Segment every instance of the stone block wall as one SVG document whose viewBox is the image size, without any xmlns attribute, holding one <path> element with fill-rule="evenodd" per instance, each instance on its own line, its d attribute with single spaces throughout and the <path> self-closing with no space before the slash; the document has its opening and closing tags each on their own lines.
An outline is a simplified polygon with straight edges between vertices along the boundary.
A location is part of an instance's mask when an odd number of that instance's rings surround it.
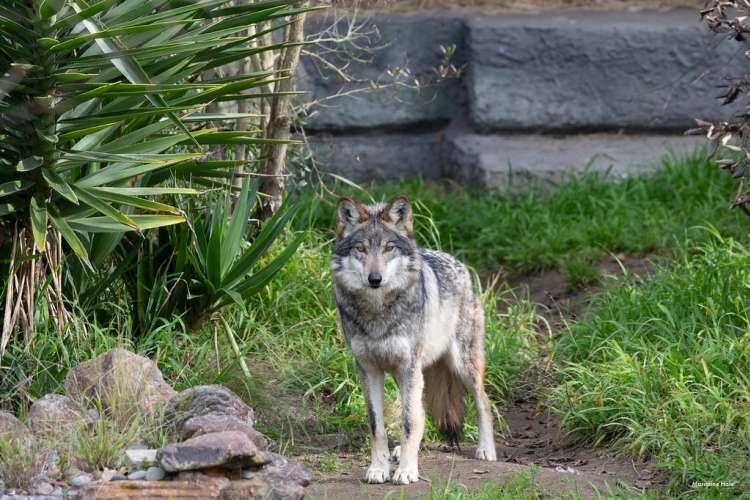
<svg viewBox="0 0 750 500">
<path fill-rule="evenodd" d="M 625 175 L 655 164 L 666 149 L 678 153 L 691 152 L 701 140 L 680 136 L 696 119 L 717 120 L 732 110 L 720 107 L 716 97 L 727 77 L 742 73 L 744 62 L 741 48 L 709 32 L 692 10 L 662 13 L 578 13 L 540 16 L 466 17 L 410 15 L 373 17 L 368 20 L 372 52 L 344 46 L 363 61 L 352 61 L 344 52 L 339 61 L 353 78 L 349 83 L 314 57 L 304 58 L 297 83 L 313 99 L 322 100 L 305 123 L 319 165 L 355 181 L 420 176 L 427 178 L 447 177 L 480 187 L 498 187 L 506 184 L 512 170 L 524 177 L 556 178 L 560 172 L 585 168 L 607 170 Z M 418 88 L 405 82 L 434 82 L 436 69 L 444 59 L 440 47 L 455 46 L 453 64 L 462 69 L 461 76 Z M 372 82 L 385 88 L 351 93 L 352 89 L 362 88 Z M 307 26 L 311 33 L 319 31 L 326 21 L 319 20 Z M 399 84 L 389 85 L 393 74 L 403 75 Z"/>
</svg>

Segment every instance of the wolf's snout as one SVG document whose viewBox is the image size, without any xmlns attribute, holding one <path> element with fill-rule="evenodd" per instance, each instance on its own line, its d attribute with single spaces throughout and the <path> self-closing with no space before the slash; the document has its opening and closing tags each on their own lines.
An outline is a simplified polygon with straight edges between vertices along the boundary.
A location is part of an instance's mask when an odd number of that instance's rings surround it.
<svg viewBox="0 0 750 500">
<path fill-rule="evenodd" d="M 382 277 L 380 273 L 376 272 L 373 272 L 368 275 L 368 281 L 371 287 L 375 288 L 379 287 L 382 281 Z"/>
</svg>

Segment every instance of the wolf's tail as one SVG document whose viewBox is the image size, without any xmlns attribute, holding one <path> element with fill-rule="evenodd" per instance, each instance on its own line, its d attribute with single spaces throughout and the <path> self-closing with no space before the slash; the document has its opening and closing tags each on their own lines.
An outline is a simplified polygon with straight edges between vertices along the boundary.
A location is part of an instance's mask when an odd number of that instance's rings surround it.
<svg viewBox="0 0 750 500">
<path fill-rule="evenodd" d="M 465 405 L 464 400 L 465 389 L 461 380 L 452 370 L 448 360 L 444 357 L 428 368 L 424 370 L 425 402 L 428 411 L 436 427 L 448 444 L 458 446 L 463 425 Z"/>
</svg>

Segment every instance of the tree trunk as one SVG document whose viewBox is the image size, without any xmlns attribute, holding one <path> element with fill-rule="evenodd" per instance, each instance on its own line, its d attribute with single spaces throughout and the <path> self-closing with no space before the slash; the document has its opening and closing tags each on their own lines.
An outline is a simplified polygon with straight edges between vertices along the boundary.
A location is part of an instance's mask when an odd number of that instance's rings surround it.
<svg viewBox="0 0 750 500">
<path fill-rule="evenodd" d="M 261 196 L 256 218 L 263 221 L 271 217 L 278 209 L 282 203 L 285 186 L 285 163 L 288 145 L 280 143 L 264 145 L 261 157 L 265 158 L 261 170 L 262 178 L 259 190 Z M 278 61 L 277 68 L 280 77 L 282 75 L 288 77 L 275 83 L 274 91 L 282 93 L 293 91 L 295 87 L 294 80 L 294 73 L 298 64 L 302 45 L 304 41 L 304 29 L 305 13 L 301 13 L 294 16 L 294 21 L 285 28 L 285 43 L 290 44 L 284 50 Z M 287 141 L 290 137 L 292 102 L 292 95 L 276 95 L 271 102 L 269 113 L 269 119 L 266 129 L 265 137 L 277 141 Z M 306 7 L 309 2 L 301 2 L 299 7 Z"/>
</svg>

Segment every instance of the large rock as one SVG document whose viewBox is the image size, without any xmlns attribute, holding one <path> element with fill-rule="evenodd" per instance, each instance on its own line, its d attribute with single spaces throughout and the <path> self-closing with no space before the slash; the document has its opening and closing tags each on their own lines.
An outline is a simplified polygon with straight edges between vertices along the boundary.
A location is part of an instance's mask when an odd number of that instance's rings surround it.
<svg viewBox="0 0 750 500">
<path fill-rule="evenodd" d="M 158 367 L 149 359 L 120 348 L 116 348 L 89 361 L 72 368 L 65 379 L 65 388 L 68 395 L 80 401 L 96 401 L 106 409 L 116 406 L 128 405 L 144 413 L 150 412 L 167 401 L 177 393 L 165 381 Z"/>
<path fill-rule="evenodd" d="M 46 433 L 69 432 L 79 430 L 92 423 L 93 419 L 84 407 L 70 397 L 57 394 L 47 394 L 33 403 L 30 408 L 28 416 L 29 425 L 34 433 Z"/>
<path fill-rule="evenodd" d="M 193 387 L 180 392 L 170 399 L 165 408 L 164 413 L 165 422 L 172 426 L 178 435 L 184 435 L 183 428 L 186 422 L 194 417 L 211 415 L 236 417 L 240 421 L 252 427 L 254 421 L 254 414 L 252 409 L 248 406 L 232 391 L 220 385 L 207 385 Z"/>
<path fill-rule="evenodd" d="M 232 431 L 242 432 L 260 449 L 268 448 L 269 440 L 266 436 L 252 428 L 248 423 L 233 415 L 227 415 L 209 414 L 193 417 L 184 422 L 182 426 L 179 430 L 179 437 L 182 441 L 198 436 L 217 432 Z"/>
<path fill-rule="evenodd" d="M 324 99 L 322 105 L 314 107 L 305 124 L 308 131 L 323 131 L 374 128 L 400 128 L 448 122 L 460 111 L 462 96 L 462 83 L 458 77 L 436 81 L 436 69 L 444 61 L 440 47 L 456 46 L 456 53 L 452 62 L 459 68 L 465 63 L 463 46 L 465 27 L 463 19 L 449 16 L 397 16 L 377 15 L 365 20 L 361 17 L 356 20 L 360 33 L 367 34 L 353 42 L 314 44 L 306 49 L 323 57 L 353 77 L 353 81 L 347 81 L 336 71 L 316 57 L 304 56 L 297 72 L 298 89 L 310 92 L 304 98 L 306 102 Z M 307 23 L 306 32 L 313 34 L 331 28 L 332 20 L 320 18 Z M 350 20 L 341 20 L 332 28 L 339 33 L 347 33 Z M 432 84 L 420 89 L 415 89 L 415 80 Z M 367 91 L 336 97 L 330 97 L 358 89 Z M 375 83 L 377 88 L 370 88 L 370 82 Z"/>
<path fill-rule="evenodd" d="M 158 451 L 157 457 L 163 469 L 168 472 L 191 471 L 218 467 L 230 469 L 237 469 L 247 467 L 259 467 L 270 461 L 267 453 L 260 450 L 244 433 L 237 431 L 227 431 L 201 435 L 182 442 L 168 445 Z"/>
<path fill-rule="evenodd" d="M 0 411 L 0 438 L 5 439 L 24 439 L 30 435 L 30 431 L 26 425 L 13 415 L 4 411 Z"/>
<path fill-rule="evenodd" d="M 726 77 L 740 75 L 745 65 L 740 46 L 710 33 L 692 10 L 666 13 L 582 13 L 561 15 L 485 17 L 469 21 L 468 56 L 470 63 L 468 86 L 471 121 L 481 130 L 592 131 L 627 129 L 634 130 L 684 130 L 692 126 L 695 118 L 715 120 L 725 116 L 729 110 L 720 108 L 715 98 Z"/>
</svg>

